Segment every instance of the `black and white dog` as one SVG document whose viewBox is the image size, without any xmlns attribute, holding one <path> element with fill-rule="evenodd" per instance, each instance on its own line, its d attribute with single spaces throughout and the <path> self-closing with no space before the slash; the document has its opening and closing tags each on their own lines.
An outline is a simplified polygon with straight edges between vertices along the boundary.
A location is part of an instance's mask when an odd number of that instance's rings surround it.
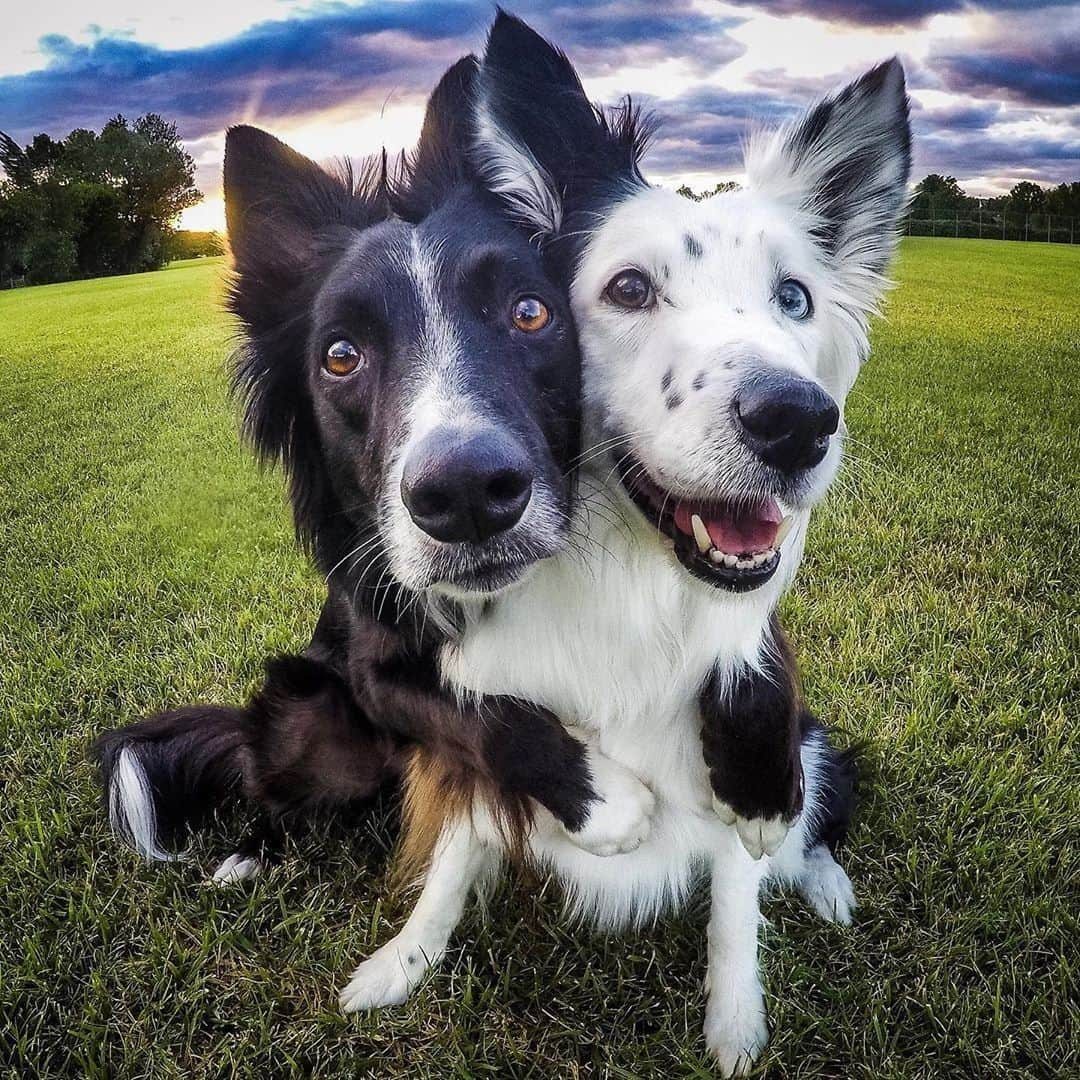
<svg viewBox="0 0 1080 1080">
<path fill-rule="evenodd" d="M 303 655 L 271 660 L 261 693 L 245 708 L 192 705 L 104 734 L 96 744 L 114 828 L 148 858 L 169 858 L 185 832 L 238 792 L 264 814 L 249 840 L 215 875 L 220 882 L 251 877 L 287 822 L 321 807 L 364 801 L 401 773 L 410 746 L 419 743 L 491 796 L 511 832 L 522 835 L 538 803 L 586 850 L 608 856 L 640 842 L 648 828 L 653 796 L 632 773 L 572 736 L 557 718 L 525 700 L 497 695 L 463 702 L 446 686 L 439 658 L 464 601 L 504 591 L 535 564 L 574 545 L 572 469 L 578 446 L 579 353 L 565 292 L 549 277 L 538 249 L 467 165 L 475 58 L 465 58 L 449 71 L 432 95 L 420 143 L 399 184 L 387 183 L 385 168 L 371 168 L 359 179 L 332 175 L 256 128 L 234 128 L 228 133 L 224 177 L 230 243 L 235 263 L 230 303 L 245 332 L 234 375 L 248 433 L 261 455 L 285 464 L 297 528 L 327 579 L 328 595 L 314 638 Z M 430 848 L 414 814 L 413 846 Z M 467 785 L 447 783 L 447 798 Z"/>
<path fill-rule="evenodd" d="M 529 853 L 563 883 L 571 908 L 609 926 L 644 921 L 684 899 L 702 869 L 712 877 L 705 1040 L 725 1073 L 744 1073 L 768 1039 L 765 1008 L 757 967 L 759 891 L 766 881 L 791 881 L 823 917 L 848 922 L 854 901 L 851 886 L 829 849 L 845 828 L 850 766 L 801 708 L 772 616 L 800 561 L 810 512 L 835 476 L 841 456 L 842 407 L 868 349 L 867 324 L 882 291 L 909 179 L 910 135 L 903 71 L 897 60 L 882 64 L 780 131 L 755 139 L 747 154 L 748 189 L 696 204 L 645 184 L 637 173 L 632 125 L 608 122 L 589 104 L 567 59 L 518 21 L 501 13 L 491 34 L 480 77 L 475 155 L 482 173 L 519 219 L 543 238 L 568 282 L 582 349 L 586 473 L 577 524 L 589 549 L 543 561 L 512 594 L 462 606 L 467 628 L 440 648 L 441 675 L 459 695 L 508 695 L 541 705 L 646 782 L 656 799 L 650 833 L 636 849 L 606 860 L 581 849 L 541 813 L 526 837 Z M 481 794 L 451 807 L 442 796 L 451 763 L 425 748 L 414 755 L 407 793 L 418 821 L 443 820 L 418 903 L 401 932 L 359 968 L 341 998 L 346 1010 L 401 1002 L 444 949 L 474 881 L 498 862 L 505 845 L 499 805 Z M 747 839 L 773 855 L 755 861 L 739 841 L 738 808 L 714 796 L 715 778 L 726 766 L 710 754 L 712 727 L 731 722 L 734 711 L 776 736 L 796 716 L 806 808 L 793 827 L 759 820 Z M 614 498 L 622 520 L 587 511 L 589 486 Z"/>
<path fill-rule="evenodd" d="M 698 206 L 644 185 L 636 166 L 642 138 L 632 112 L 611 124 L 590 107 L 567 60 L 516 20 L 499 15 L 474 94 L 475 62 L 463 61 L 440 84 L 404 188 L 394 192 L 374 173 L 356 190 L 253 128 L 230 132 L 226 168 L 229 232 L 238 271 L 232 301 L 248 340 L 236 373 L 249 431 L 263 454 L 286 461 L 298 527 L 328 578 L 330 594 L 310 649 L 269 666 L 267 685 L 247 709 L 185 708 L 107 735 L 98 744 L 114 822 L 145 854 L 156 857 L 237 785 L 276 822 L 289 812 L 368 797 L 387 778 L 406 772 L 405 864 L 428 867 L 420 900 L 401 933 L 359 968 L 341 998 L 347 1011 L 401 1002 L 442 954 L 478 876 L 521 847 L 564 882 L 572 906 L 608 924 L 644 920 L 686 896 L 699 870 L 712 873 L 707 1044 L 727 1072 L 745 1069 L 768 1034 L 755 962 L 759 888 L 764 880 L 791 880 L 826 918 L 850 918 L 851 887 L 829 850 L 846 828 L 851 766 L 803 709 L 772 613 L 800 558 L 808 514 L 837 469 L 839 411 L 866 349 L 866 319 L 880 290 L 907 174 L 907 116 L 901 69 L 887 64 L 753 150 L 750 190 Z M 567 287 L 582 343 L 585 448 L 577 493 L 567 476 L 578 456 L 577 352 Z M 224 881 L 258 872 L 261 835 L 218 871 Z M 461 165 L 468 142 L 476 171 Z"/>
</svg>

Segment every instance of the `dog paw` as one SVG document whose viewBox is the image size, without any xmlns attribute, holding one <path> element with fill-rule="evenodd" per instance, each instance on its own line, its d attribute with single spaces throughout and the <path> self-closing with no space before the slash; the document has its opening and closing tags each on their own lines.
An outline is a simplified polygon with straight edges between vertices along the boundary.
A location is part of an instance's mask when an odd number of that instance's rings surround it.
<svg viewBox="0 0 1080 1080">
<path fill-rule="evenodd" d="M 850 925 L 857 903 L 852 884 L 847 874 L 824 846 L 818 845 L 806 857 L 806 868 L 799 876 L 796 883 L 799 892 L 816 913 L 826 920 L 843 925 Z"/>
<path fill-rule="evenodd" d="M 629 770 L 601 755 L 594 755 L 590 762 L 594 787 L 599 797 L 590 804 L 587 818 L 580 830 L 563 830 L 574 844 L 594 855 L 605 857 L 634 851 L 648 838 L 656 803 L 654 793 Z"/>
<path fill-rule="evenodd" d="M 712 800 L 714 813 L 724 824 L 735 827 L 744 847 L 754 860 L 759 860 L 763 855 L 774 856 L 786 837 L 794 821 L 785 821 L 780 815 L 769 818 L 746 818 L 741 816 L 727 803 L 714 795 Z"/>
<path fill-rule="evenodd" d="M 725 993 L 711 995 L 706 1013 L 704 1035 L 707 1049 L 716 1062 L 721 1075 L 725 1077 L 747 1076 L 767 1044 L 769 1036 L 764 998 L 759 986 L 738 997 Z"/>
<path fill-rule="evenodd" d="M 405 943 L 394 939 L 383 946 L 357 967 L 349 983 L 340 993 L 339 999 L 342 1010 L 347 1013 L 366 1011 L 404 1003 L 432 966 L 432 962 L 418 945 Z"/>
<path fill-rule="evenodd" d="M 260 859 L 254 856 L 237 853 L 232 855 L 222 862 L 214 872 L 209 882 L 215 886 L 226 887 L 259 877 L 264 867 Z"/>
</svg>

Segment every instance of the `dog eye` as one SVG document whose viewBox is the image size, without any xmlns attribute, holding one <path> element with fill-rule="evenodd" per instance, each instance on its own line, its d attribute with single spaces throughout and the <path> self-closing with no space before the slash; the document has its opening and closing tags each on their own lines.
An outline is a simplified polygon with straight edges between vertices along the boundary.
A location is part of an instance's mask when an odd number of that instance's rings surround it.
<svg viewBox="0 0 1080 1080">
<path fill-rule="evenodd" d="M 648 277 L 640 271 L 633 269 L 626 269 L 618 273 L 607 285 L 604 294 L 610 301 L 623 308 L 640 310 L 650 306 L 655 298 L 653 286 Z"/>
<path fill-rule="evenodd" d="M 812 312 L 812 305 L 809 293 L 801 283 L 794 279 L 786 279 L 781 284 L 777 293 L 777 300 L 782 311 L 791 318 L 797 320 L 806 319 Z"/>
<path fill-rule="evenodd" d="M 527 333 L 534 333 L 544 328 L 550 322 L 551 314 L 547 306 L 535 296 L 528 296 L 517 299 L 512 310 L 512 320 L 515 326 L 520 330 Z"/>
<path fill-rule="evenodd" d="M 349 375 L 366 363 L 363 355 L 351 342 L 344 340 L 339 340 L 331 344 L 327 350 L 323 363 L 324 368 L 331 374 L 339 377 Z"/>
</svg>

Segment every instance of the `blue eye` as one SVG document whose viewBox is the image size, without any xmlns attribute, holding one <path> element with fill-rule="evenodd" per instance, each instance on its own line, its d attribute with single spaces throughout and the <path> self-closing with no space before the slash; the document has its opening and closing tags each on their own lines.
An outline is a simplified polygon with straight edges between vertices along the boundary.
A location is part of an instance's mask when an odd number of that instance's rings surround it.
<svg viewBox="0 0 1080 1080">
<path fill-rule="evenodd" d="M 794 279 L 788 278 L 781 283 L 777 292 L 777 300 L 782 311 L 789 317 L 795 320 L 804 320 L 812 314 L 812 302 L 808 291 L 801 283 Z"/>
</svg>

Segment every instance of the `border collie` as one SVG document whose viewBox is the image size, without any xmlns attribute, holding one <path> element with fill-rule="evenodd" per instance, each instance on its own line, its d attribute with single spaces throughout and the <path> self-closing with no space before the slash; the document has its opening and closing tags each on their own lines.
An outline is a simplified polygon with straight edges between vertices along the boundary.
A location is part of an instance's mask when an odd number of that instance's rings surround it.
<svg viewBox="0 0 1080 1080">
<path fill-rule="evenodd" d="M 585 463 L 576 522 L 587 548 L 543 561 L 511 594 L 461 606 L 467 627 L 440 647 L 441 675 L 459 695 L 507 695 L 540 705 L 646 782 L 656 798 L 650 833 L 635 850 L 604 859 L 574 846 L 541 810 L 526 837 L 527 852 L 562 883 L 571 909 L 606 926 L 643 922 L 685 899 L 700 871 L 712 879 L 705 1038 L 726 1074 L 747 1072 L 768 1039 L 766 1011 L 757 968 L 759 892 L 767 882 L 791 881 L 822 916 L 847 923 L 855 902 L 849 881 L 830 850 L 846 829 L 851 767 L 799 704 L 789 658 L 772 621 L 777 603 L 800 563 L 810 511 L 834 478 L 841 458 L 842 405 L 868 349 L 867 326 L 885 283 L 910 169 L 908 105 L 900 62 L 885 62 L 777 132 L 754 138 L 746 157 L 747 189 L 696 204 L 645 184 L 637 170 L 634 123 L 611 123 L 590 105 L 567 58 L 522 23 L 500 12 L 489 39 L 478 90 L 475 161 L 514 215 L 541 238 L 568 285 L 582 349 Z M 456 762 L 424 746 L 413 752 L 407 777 L 406 842 L 416 822 L 442 821 L 417 905 L 399 934 L 358 968 L 341 1001 L 348 1011 L 401 1002 L 442 953 L 476 880 L 497 866 L 506 848 L 500 805 L 480 789 L 452 804 L 445 797 Z M 740 840 L 739 817 L 711 734 L 733 720 L 746 733 L 752 784 L 758 724 L 767 732 L 766 762 L 794 726 L 806 808 L 794 821 L 744 821 L 748 851 Z M 766 779 L 784 799 L 799 784 L 796 767 Z M 589 511 L 591 491 L 619 514 Z"/>
<path fill-rule="evenodd" d="M 648 829 L 653 796 L 630 770 L 605 759 L 534 703 L 495 694 L 462 702 L 444 686 L 438 658 L 463 599 L 491 597 L 574 544 L 571 467 L 578 445 L 579 353 L 566 293 L 549 278 L 536 245 L 467 167 L 475 58 L 464 58 L 447 73 L 432 95 L 418 148 L 399 183 L 388 183 L 385 162 L 360 176 L 330 174 L 257 128 L 237 127 L 228 132 L 224 172 L 229 237 L 235 264 L 229 303 L 245 334 L 233 373 L 248 435 L 264 458 L 285 463 L 296 525 L 328 582 L 328 597 L 309 649 L 268 663 L 265 686 L 245 709 L 202 705 L 179 709 L 103 735 L 96 744 L 113 827 L 146 857 L 167 859 L 189 829 L 238 791 L 263 814 L 247 842 L 214 876 L 222 882 L 256 875 L 287 822 L 321 807 L 365 801 L 402 770 L 406 747 L 419 742 L 488 792 L 511 833 L 522 835 L 537 803 L 558 820 L 573 844 L 606 856 L 640 843 Z M 412 843 L 428 849 L 440 822 L 431 814 L 429 842 L 415 814 Z"/>
</svg>

